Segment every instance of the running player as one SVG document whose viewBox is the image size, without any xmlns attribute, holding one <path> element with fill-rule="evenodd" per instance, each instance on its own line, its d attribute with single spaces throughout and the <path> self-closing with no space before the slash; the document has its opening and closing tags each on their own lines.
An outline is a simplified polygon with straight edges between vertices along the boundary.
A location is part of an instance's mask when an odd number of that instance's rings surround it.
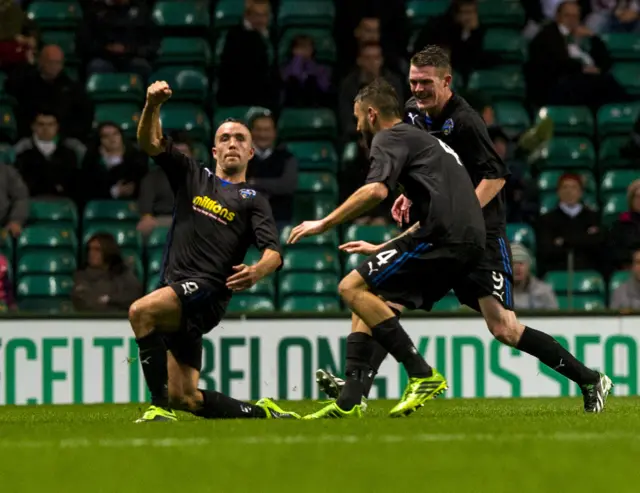
<svg viewBox="0 0 640 493">
<path fill-rule="evenodd" d="M 163 136 L 159 117 L 161 105 L 171 97 L 171 89 L 165 81 L 157 81 L 148 88 L 147 99 L 138 128 L 138 144 L 165 171 L 175 195 L 174 218 L 167 240 L 163 262 L 162 287 L 134 302 L 129 310 L 129 318 L 139 349 L 140 359 L 145 379 L 151 394 L 151 406 L 137 422 L 160 421 L 174 421 L 178 418 L 172 409 L 184 410 L 205 418 L 298 418 L 297 414 L 285 412 L 268 399 L 263 399 L 255 405 L 238 401 L 218 392 L 198 389 L 202 356 L 202 337 L 219 323 L 225 312 L 232 293 L 247 289 L 279 268 L 282 262 L 276 227 L 268 201 L 245 183 L 247 165 L 254 152 L 250 132 L 242 123 L 227 119 L 216 131 L 213 152 L 217 167 L 213 173 L 178 151 L 169 139 Z M 259 262 L 251 267 L 242 263 L 250 244 L 254 244 L 264 253 Z"/>
<path fill-rule="evenodd" d="M 360 91 L 354 102 L 354 112 L 358 127 L 370 149 L 370 168 L 366 183 L 333 212 L 321 220 L 304 222 L 292 230 L 288 243 L 295 243 L 303 237 L 320 234 L 375 207 L 400 185 L 413 202 L 419 224 L 389 243 L 384 250 L 368 258 L 340 282 L 339 291 L 344 302 L 365 323 L 347 337 L 346 364 L 346 383 L 338 399 L 305 419 L 357 417 L 362 415 L 361 401 L 366 383 L 372 372 L 370 363 L 375 340 L 404 365 L 410 380 L 401 400 L 390 412 L 391 417 L 408 415 L 445 388 L 444 378 L 419 355 L 409 336 L 400 325 L 398 317 L 381 298 L 412 309 L 419 308 L 430 310 L 432 305 L 448 293 L 458 279 L 463 279 L 482 255 L 485 241 L 485 229 L 481 210 L 470 179 L 455 152 L 440 140 L 402 121 L 399 104 L 394 88 L 380 78 Z"/>
<path fill-rule="evenodd" d="M 454 290 L 461 303 L 481 312 L 492 335 L 503 343 L 532 355 L 551 368 L 578 384 L 582 389 L 585 412 L 601 412 L 605 407 L 607 397 L 613 385 L 609 377 L 587 367 L 548 334 L 520 324 L 513 310 L 513 287 L 511 253 L 506 233 L 505 195 L 503 187 L 509 172 L 493 147 L 484 122 L 462 97 L 452 93 L 450 86 L 452 77 L 449 58 L 442 49 L 436 46 L 429 46 L 412 57 L 409 75 L 410 88 L 413 96 L 405 105 L 405 122 L 431 133 L 449 145 L 460 157 L 476 189 L 476 194 L 482 207 L 486 226 L 487 241 L 484 257 L 464 282 L 458 284 Z M 338 395 L 344 382 L 324 370 L 318 370 L 317 379 L 322 389 L 334 398 Z M 409 222 L 410 199 L 401 195 L 394 204 L 392 211 L 393 218 L 400 223 Z M 370 254 L 379 247 L 363 242 L 358 242 L 342 246 L 346 251 Z M 371 364 L 375 373 L 386 356 L 384 348 L 376 347 Z M 370 381 L 366 390 L 372 386 Z"/>
</svg>

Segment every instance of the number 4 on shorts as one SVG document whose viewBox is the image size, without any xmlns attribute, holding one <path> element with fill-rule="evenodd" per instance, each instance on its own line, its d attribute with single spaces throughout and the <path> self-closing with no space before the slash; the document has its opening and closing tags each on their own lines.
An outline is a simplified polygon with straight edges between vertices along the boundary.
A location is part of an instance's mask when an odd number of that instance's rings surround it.
<svg viewBox="0 0 640 493">
<path fill-rule="evenodd" d="M 380 266 L 387 264 L 391 258 L 395 256 L 397 254 L 397 250 L 395 249 L 389 249 L 391 250 L 386 250 L 381 252 L 376 255 L 377 261 L 378 259 L 377 265 Z"/>
</svg>

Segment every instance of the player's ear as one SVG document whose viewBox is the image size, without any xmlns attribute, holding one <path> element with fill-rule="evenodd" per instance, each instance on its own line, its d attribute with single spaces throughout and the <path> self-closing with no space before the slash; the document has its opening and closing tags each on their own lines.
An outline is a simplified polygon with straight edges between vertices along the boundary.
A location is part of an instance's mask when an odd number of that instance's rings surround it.
<svg viewBox="0 0 640 493">
<path fill-rule="evenodd" d="M 212 155 L 215 161 L 217 158 L 217 150 L 215 146 L 213 146 L 212 149 Z"/>
<path fill-rule="evenodd" d="M 372 107 L 370 105 L 367 109 L 367 114 L 369 122 L 373 125 L 376 121 L 377 119 L 377 111 Z"/>
<path fill-rule="evenodd" d="M 255 154 L 255 148 L 252 144 L 249 150 L 249 155 L 248 157 L 250 161 L 254 156 Z"/>
<path fill-rule="evenodd" d="M 446 74 L 443 79 L 445 84 L 444 83 L 444 87 L 450 87 L 452 82 L 452 75 L 450 74 Z"/>
</svg>

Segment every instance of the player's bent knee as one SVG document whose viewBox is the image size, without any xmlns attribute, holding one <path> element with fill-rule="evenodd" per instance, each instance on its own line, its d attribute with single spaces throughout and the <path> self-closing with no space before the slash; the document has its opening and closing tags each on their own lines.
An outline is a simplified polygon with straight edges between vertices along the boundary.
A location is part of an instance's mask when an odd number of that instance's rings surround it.
<svg viewBox="0 0 640 493">
<path fill-rule="evenodd" d="M 354 270 L 342 279 L 338 287 L 339 296 L 348 304 L 359 293 L 366 290 L 367 286 L 362 277 L 358 272 Z"/>
<path fill-rule="evenodd" d="M 144 298 L 141 298 L 130 305 L 128 314 L 130 323 L 134 332 L 138 338 L 148 334 L 153 328 L 153 317 L 147 303 L 145 303 Z"/>
<path fill-rule="evenodd" d="M 497 320 L 487 320 L 487 323 L 489 330 L 494 337 L 501 342 L 512 347 L 516 347 L 521 335 L 521 331 L 517 322 L 513 323 L 508 317 L 502 317 Z"/>
</svg>

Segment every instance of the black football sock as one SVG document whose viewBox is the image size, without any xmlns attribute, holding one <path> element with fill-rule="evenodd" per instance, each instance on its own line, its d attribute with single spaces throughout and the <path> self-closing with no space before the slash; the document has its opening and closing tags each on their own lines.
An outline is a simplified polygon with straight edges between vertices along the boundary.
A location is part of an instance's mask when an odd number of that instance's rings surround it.
<svg viewBox="0 0 640 493">
<path fill-rule="evenodd" d="M 136 340 L 139 350 L 139 356 L 145 380 L 151 394 L 151 404 L 160 407 L 169 408 L 168 395 L 168 387 L 167 350 L 161 334 L 154 331 Z"/>
<path fill-rule="evenodd" d="M 599 377 L 599 373 L 587 367 L 583 363 L 579 361 L 556 340 L 551 336 L 545 333 L 526 326 L 516 347 L 520 350 L 529 354 L 537 358 L 543 363 L 551 368 L 579 385 L 591 384 L 596 382 Z"/>
<path fill-rule="evenodd" d="M 382 322 L 371 329 L 373 338 L 391 354 L 398 362 L 402 363 L 409 377 L 416 377 L 421 378 L 433 376 L 433 370 L 418 352 L 409 336 L 399 323 L 398 317 L 392 317 Z"/>
<path fill-rule="evenodd" d="M 266 413 L 263 408 L 232 398 L 216 391 L 211 391 L 199 389 L 203 396 L 203 402 L 198 410 L 193 412 L 194 415 L 208 419 L 224 419 L 247 418 L 267 418 Z"/>
<path fill-rule="evenodd" d="M 371 371 L 366 374 L 364 384 L 365 382 L 364 391 L 364 397 L 368 398 L 376 375 L 382 363 L 389 353 L 385 348 L 381 346 L 378 342 L 374 340 L 373 343 L 373 352 L 369 363 Z"/>
<path fill-rule="evenodd" d="M 365 378 L 372 373 L 369 363 L 372 355 L 374 342 L 371 336 L 365 333 L 359 332 L 353 332 L 347 337 L 346 358 L 345 384 L 336 403 L 343 411 L 350 411 L 355 405 L 360 404 L 365 388 Z"/>
</svg>

